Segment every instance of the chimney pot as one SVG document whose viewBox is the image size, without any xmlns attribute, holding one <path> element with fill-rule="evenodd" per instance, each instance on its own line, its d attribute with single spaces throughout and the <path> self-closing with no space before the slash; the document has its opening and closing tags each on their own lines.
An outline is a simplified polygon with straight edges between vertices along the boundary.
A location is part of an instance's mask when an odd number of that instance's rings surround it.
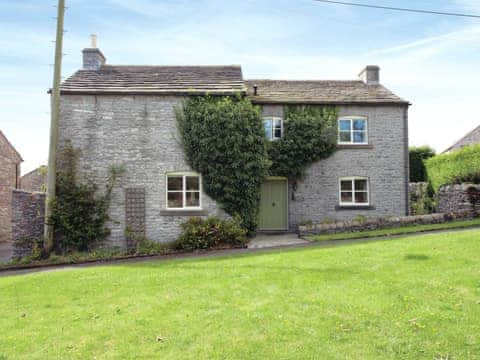
<svg viewBox="0 0 480 360">
<path fill-rule="evenodd" d="M 97 48 L 97 38 L 98 38 L 96 34 L 91 34 L 90 37 L 91 43 L 90 48 Z"/>
<path fill-rule="evenodd" d="M 254 95 L 255 96 L 257 96 L 258 91 L 258 87 L 255 83 L 255 85 L 253 85 Z"/>
<path fill-rule="evenodd" d="M 380 82 L 380 70 L 379 66 L 375 65 L 368 65 L 360 72 L 359 76 L 363 82 L 364 82 L 368 85 L 378 85 Z"/>
</svg>

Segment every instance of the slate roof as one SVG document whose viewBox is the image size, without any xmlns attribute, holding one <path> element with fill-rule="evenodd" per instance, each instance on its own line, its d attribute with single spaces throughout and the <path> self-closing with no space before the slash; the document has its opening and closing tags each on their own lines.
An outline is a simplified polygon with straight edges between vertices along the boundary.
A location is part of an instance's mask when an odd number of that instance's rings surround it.
<svg viewBox="0 0 480 360">
<path fill-rule="evenodd" d="M 242 74 L 241 67 L 237 65 L 219 66 L 124 66 L 104 65 L 98 70 L 80 70 L 63 82 L 61 88 L 61 93 L 76 93 L 115 94 L 119 93 L 140 94 L 189 94 L 193 93 L 230 94 L 241 92 L 246 92 Z"/>
<path fill-rule="evenodd" d="M 367 85 L 361 80 L 342 81 L 332 80 L 247 80 L 246 83 L 248 94 L 254 102 L 261 103 L 297 103 L 328 104 L 348 104 L 357 103 L 362 104 L 366 103 L 385 104 L 408 104 L 408 102 L 394 94 L 382 85 Z M 257 94 L 255 97 L 253 87 L 257 84 Z"/>
<path fill-rule="evenodd" d="M 445 153 L 459 149 L 463 147 L 476 144 L 480 144 L 480 125 L 477 127 L 469 132 L 459 140 L 455 143 L 445 150 L 442 152 Z"/>
<path fill-rule="evenodd" d="M 255 103 L 293 103 L 344 104 L 359 103 L 408 104 L 408 102 L 397 96 L 381 85 L 367 85 L 361 80 L 342 81 L 322 80 L 243 80 L 242 71 L 240 65 L 212 66 L 128 66 L 104 65 L 98 70 L 80 70 L 63 82 L 61 86 L 61 94 L 147 94 L 182 95 L 197 94 L 228 95 L 240 92 L 248 94 Z M 258 87 L 257 95 L 252 94 L 255 83 Z"/>
</svg>

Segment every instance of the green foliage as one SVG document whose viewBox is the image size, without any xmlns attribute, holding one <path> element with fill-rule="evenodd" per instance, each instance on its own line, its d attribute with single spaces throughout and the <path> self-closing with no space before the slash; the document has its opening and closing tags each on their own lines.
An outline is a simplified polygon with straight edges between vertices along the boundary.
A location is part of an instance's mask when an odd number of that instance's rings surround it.
<svg viewBox="0 0 480 360">
<path fill-rule="evenodd" d="M 456 184 L 465 182 L 480 183 L 480 145 L 471 145 L 451 153 L 438 155 L 425 161 L 429 181 L 431 184 L 434 191 L 437 192 L 441 185 L 450 184 Z"/>
<path fill-rule="evenodd" d="M 410 215 L 421 215 L 430 214 L 435 212 L 436 204 L 433 191 L 431 187 L 428 183 L 422 183 L 418 184 L 415 192 L 411 191 L 409 195 L 410 195 Z"/>
<path fill-rule="evenodd" d="M 312 163 L 330 156 L 334 151 L 336 147 L 337 127 L 337 112 L 335 107 L 329 106 L 321 106 L 308 105 L 304 106 L 285 106 L 284 111 L 283 136 L 281 140 L 270 142 L 268 148 L 269 159 L 273 162 L 270 169 L 270 175 L 277 176 L 284 176 L 290 179 L 299 179 L 303 178 L 305 170 Z"/>
<path fill-rule="evenodd" d="M 225 211 L 231 215 L 239 215 L 242 220 L 242 226 L 252 233 L 256 227 L 261 184 L 267 174 L 269 163 L 266 150 L 266 141 L 262 125 L 259 108 L 252 105 L 248 99 L 237 97 L 208 97 L 199 96 L 188 99 L 184 104 L 183 109 L 177 109 L 177 122 L 187 160 L 193 169 L 202 174 L 203 186 L 206 193 L 221 204 Z"/>
<path fill-rule="evenodd" d="M 424 161 L 434 156 L 435 156 L 435 150 L 428 146 L 421 146 L 419 147 L 411 147 L 409 150 L 410 179 L 410 182 L 423 182 L 427 181 L 427 176 Z"/>
<path fill-rule="evenodd" d="M 142 233 L 140 233 L 131 228 L 127 226 L 125 230 L 125 234 L 126 238 L 132 242 L 132 246 L 129 252 L 130 254 L 139 255 L 157 255 L 166 254 L 171 251 L 171 244 L 165 244 L 153 241 L 149 239 Z"/>
<path fill-rule="evenodd" d="M 111 193 L 115 183 L 120 175 L 124 172 L 124 168 L 120 166 L 112 166 L 109 170 L 109 175 L 106 181 L 105 191 L 103 195 L 97 195 L 98 186 L 90 180 L 80 182 L 77 178 L 77 166 L 79 151 L 73 148 L 68 142 L 59 157 L 62 170 L 57 175 L 56 197 L 52 205 L 52 215 L 49 221 L 54 225 L 55 233 L 55 248 L 62 252 L 68 252 L 76 250 L 81 251 L 90 250 L 92 246 L 106 239 L 110 232 L 105 223 L 110 220 L 108 213 Z"/>
<path fill-rule="evenodd" d="M 223 247 L 234 247 L 243 246 L 247 243 L 246 230 L 241 227 L 240 219 L 236 218 L 223 220 L 216 217 L 209 217 L 205 219 L 193 217 L 182 224 L 182 233 L 174 245 L 175 249 L 182 250 L 209 249 Z"/>
</svg>

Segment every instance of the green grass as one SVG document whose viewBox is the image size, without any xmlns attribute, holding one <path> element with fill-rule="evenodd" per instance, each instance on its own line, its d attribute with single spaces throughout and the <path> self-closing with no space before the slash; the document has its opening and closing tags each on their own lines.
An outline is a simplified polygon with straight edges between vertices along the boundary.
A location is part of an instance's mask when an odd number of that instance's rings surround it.
<svg viewBox="0 0 480 360">
<path fill-rule="evenodd" d="M 162 261 L 55 271 L 0 278 L 0 359 L 336 359 L 479 359 L 480 352 L 480 230 L 470 230 L 459 233 L 444 233 L 328 248 L 312 248 L 212 258 Z"/>
<path fill-rule="evenodd" d="M 408 226 L 374 230 L 369 231 L 349 232 L 333 234 L 315 235 L 307 236 L 308 239 L 312 241 L 339 240 L 366 238 L 409 234 L 429 231 L 438 230 L 456 229 L 480 226 L 480 217 L 472 220 L 456 221 L 449 222 L 438 224 L 431 224 Z"/>
</svg>

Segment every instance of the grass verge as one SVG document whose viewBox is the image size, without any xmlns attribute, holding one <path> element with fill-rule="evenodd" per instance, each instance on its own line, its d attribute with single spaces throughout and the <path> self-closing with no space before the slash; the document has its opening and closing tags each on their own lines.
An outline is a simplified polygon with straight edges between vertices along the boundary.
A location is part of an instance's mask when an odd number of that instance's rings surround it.
<svg viewBox="0 0 480 360">
<path fill-rule="evenodd" d="M 438 224 L 430 224 L 410 226 L 364 231 L 339 233 L 335 234 L 309 235 L 306 238 L 312 241 L 343 240 L 364 238 L 379 237 L 398 235 L 403 235 L 429 231 L 439 230 L 458 229 L 480 226 L 480 217 L 472 220 L 456 221 L 449 222 Z"/>
<path fill-rule="evenodd" d="M 0 278 L 0 327 L 6 331 L 0 338 L 0 359 L 316 359 L 476 359 L 480 353 L 480 290 L 479 283 L 480 229 L 457 233 L 444 233 L 330 248 L 310 248 L 214 258 L 157 261 L 56 271 Z"/>
</svg>

